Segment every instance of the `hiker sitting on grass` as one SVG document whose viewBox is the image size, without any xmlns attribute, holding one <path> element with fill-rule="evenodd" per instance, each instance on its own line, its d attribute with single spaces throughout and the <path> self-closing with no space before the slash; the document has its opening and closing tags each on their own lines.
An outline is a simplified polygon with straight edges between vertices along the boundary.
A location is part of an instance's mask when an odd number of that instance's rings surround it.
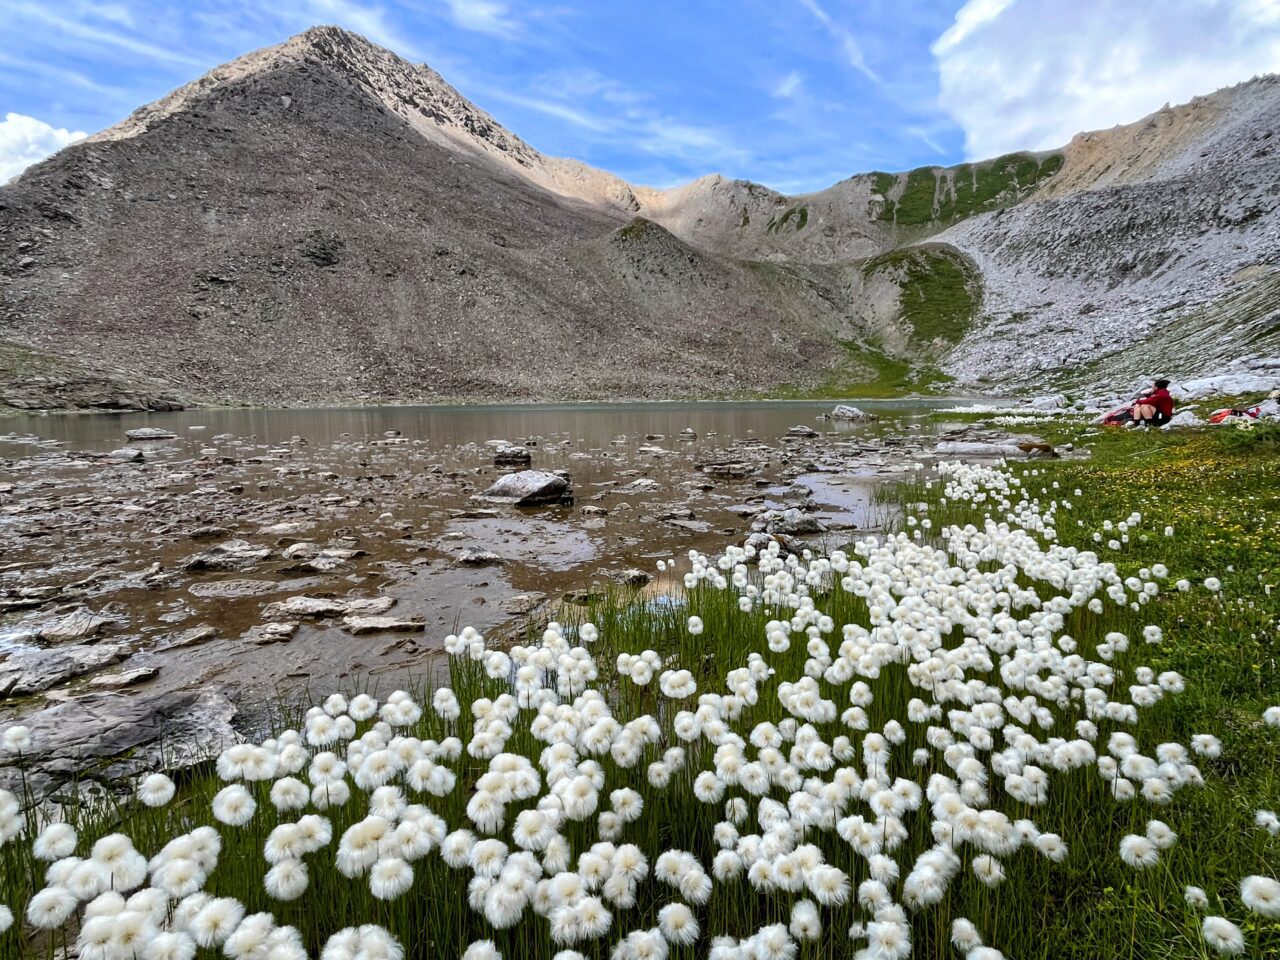
<svg viewBox="0 0 1280 960">
<path fill-rule="evenodd" d="M 1134 423 L 1140 425 L 1161 426 L 1169 422 L 1173 413 L 1174 401 L 1168 390 L 1170 381 L 1166 379 L 1159 379 L 1154 382 L 1154 390 L 1150 395 L 1137 400 L 1130 411 Z"/>
</svg>

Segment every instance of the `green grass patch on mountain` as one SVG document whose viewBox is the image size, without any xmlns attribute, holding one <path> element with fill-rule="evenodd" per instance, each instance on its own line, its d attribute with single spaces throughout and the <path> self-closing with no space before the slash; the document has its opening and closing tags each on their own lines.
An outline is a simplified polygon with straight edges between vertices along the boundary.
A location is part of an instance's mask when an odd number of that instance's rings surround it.
<svg viewBox="0 0 1280 960">
<path fill-rule="evenodd" d="M 1064 160 L 1059 153 L 1040 159 L 1029 153 L 1012 153 L 992 160 L 946 168 L 921 166 L 906 173 L 901 193 L 896 200 L 887 197 L 899 178 L 882 172 L 872 173 L 874 190 L 886 198 L 878 218 L 902 226 L 915 226 L 933 223 L 949 223 L 1020 201 L 1035 187 L 1060 169 Z"/>
<path fill-rule="evenodd" d="M 848 357 L 839 364 L 819 383 L 807 385 L 784 385 L 752 396 L 757 399 L 833 399 L 889 399 L 914 393 L 927 395 L 943 391 L 951 379 L 933 366 L 916 364 L 890 356 L 874 346 L 853 341 L 842 342 Z"/>
<path fill-rule="evenodd" d="M 766 225 L 766 233 L 775 234 L 780 232 L 789 225 L 796 231 L 803 229 L 807 224 L 808 218 L 808 207 L 802 205 L 789 208 L 780 215 L 770 218 Z"/>
<path fill-rule="evenodd" d="M 936 245 L 897 249 L 870 259 L 863 265 L 863 276 L 868 280 L 883 272 L 889 272 L 898 284 L 901 320 L 910 326 L 909 342 L 914 346 L 924 348 L 958 342 L 968 330 L 978 309 L 981 289 L 977 272 L 966 258 L 949 248 Z"/>
</svg>

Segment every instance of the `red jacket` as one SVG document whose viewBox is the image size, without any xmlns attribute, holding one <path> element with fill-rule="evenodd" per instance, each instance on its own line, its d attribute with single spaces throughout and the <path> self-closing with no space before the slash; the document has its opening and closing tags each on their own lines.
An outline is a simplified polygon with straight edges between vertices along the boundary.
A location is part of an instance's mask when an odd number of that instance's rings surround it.
<svg viewBox="0 0 1280 960">
<path fill-rule="evenodd" d="M 1174 407 L 1174 401 L 1168 390 L 1163 388 L 1157 390 L 1152 394 L 1137 401 L 1140 404 L 1148 404 L 1154 406 L 1159 413 L 1167 418 L 1172 416 Z"/>
</svg>

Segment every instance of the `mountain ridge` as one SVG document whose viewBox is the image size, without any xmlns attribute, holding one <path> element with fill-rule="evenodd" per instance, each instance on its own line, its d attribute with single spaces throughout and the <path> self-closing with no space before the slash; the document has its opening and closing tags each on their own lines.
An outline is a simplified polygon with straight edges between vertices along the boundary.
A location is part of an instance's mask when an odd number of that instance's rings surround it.
<svg viewBox="0 0 1280 960">
<path fill-rule="evenodd" d="M 1107 131 L 1079 135 L 1061 150 L 903 172 L 856 174 L 818 192 L 791 196 L 715 173 L 667 190 L 636 186 L 573 159 L 546 157 L 448 85 L 440 75 L 338 27 L 319 27 L 222 65 L 0 187 L 0 343 L 112 372 L 85 397 L 55 375 L 0 372 L 0 398 L 13 405 L 111 406 L 113 391 L 133 404 L 176 399 L 271 403 L 365 400 L 598 398 L 720 395 L 875 384 L 888 364 L 916 366 L 920 385 L 939 368 L 963 384 L 1022 385 L 1081 364 L 1081 350 L 1144 349 L 1156 320 L 1180 298 L 1191 313 L 1220 297 L 1241 269 L 1274 270 L 1277 215 L 1266 184 L 1278 167 L 1267 141 L 1280 113 L 1276 78 L 1256 79 Z M 1264 318 L 1253 338 L 1263 352 L 1280 346 Z M 1191 257 L 1152 241 L 1164 231 L 1195 252 Z M 131 368 L 149 381 L 142 396 L 117 372 Z M 474 370 L 460 362 L 485 334 Z M 544 363 L 544 376 L 530 374 L 528 360 Z"/>
</svg>

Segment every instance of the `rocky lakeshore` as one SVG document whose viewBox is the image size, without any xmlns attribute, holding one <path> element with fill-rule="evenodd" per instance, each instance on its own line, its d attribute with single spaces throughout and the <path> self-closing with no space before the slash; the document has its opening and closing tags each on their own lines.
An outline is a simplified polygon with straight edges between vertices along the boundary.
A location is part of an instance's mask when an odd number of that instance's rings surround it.
<svg viewBox="0 0 1280 960">
<path fill-rule="evenodd" d="M 0 720 L 22 719 L 45 747 L 29 774 L 42 789 L 71 776 L 113 776 L 130 769 L 179 765 L 252 727 L 266 699 L 317 684 L 391 685 L 436 668 L 445 636 L 467 623 L 495 638 L 516 638 L 566 603 L 584 603 L 608 589 L 664 591 L 666 583 L 652 583 L 658 560 L 731 542 L 779 542 L 785 552 L 839 545 L 879 527 L 885 515 L 873 498 L 876 485 L 935 457 L 1043 455 L 1027 438 L 937 421 L 921 411 L 868 414 L 806 406 L 713 429 L 686 427 L 668 433 L 565 430 L 468 440 L 431 438 L 411 429 L 290 435 L 278 440 L 173 421 L 135 428 L 107 419 L 117 442 L 99 432 L 94 450 L 20 431 L 0 438 Z"/>
</svg>

